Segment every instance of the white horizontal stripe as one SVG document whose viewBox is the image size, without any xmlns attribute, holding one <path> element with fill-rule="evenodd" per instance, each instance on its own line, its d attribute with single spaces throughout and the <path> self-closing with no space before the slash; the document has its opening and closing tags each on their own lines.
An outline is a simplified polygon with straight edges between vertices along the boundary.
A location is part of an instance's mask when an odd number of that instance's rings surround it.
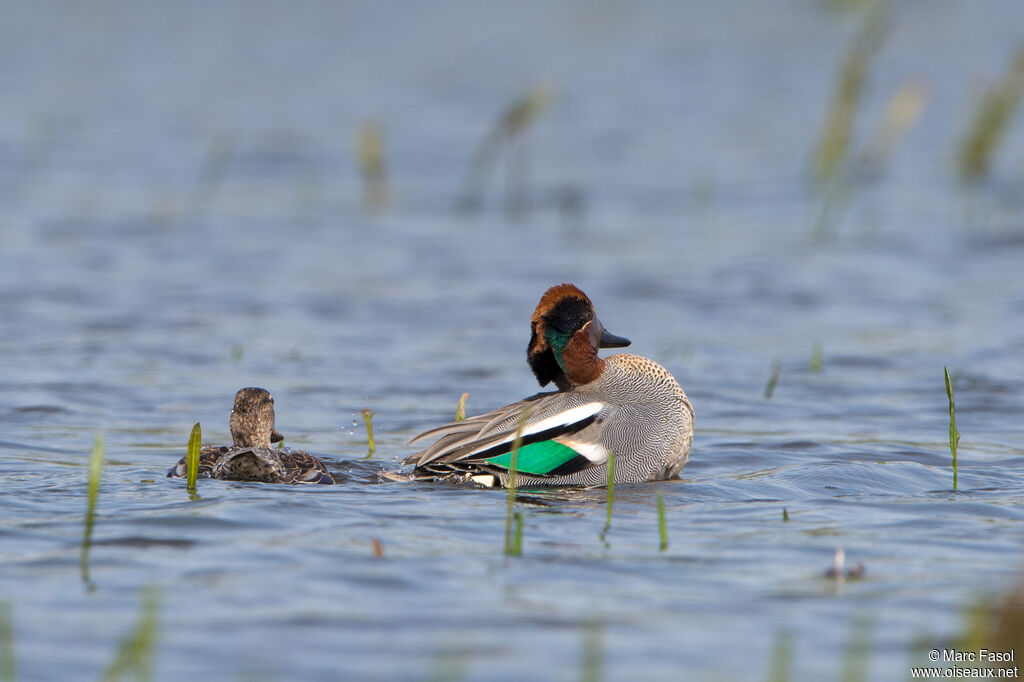
<svg viewBox="0 0 1024 682">
<path fill-rule="evenodd" d="M 524 428 L 522 433 L 523 437 L 557 427 L 570 425 L 597 414 L 605 405 L 600 402 L 590 402 L 564 411 L 536 422 L 527 424 Z M 502 443 L 511 443 L 515 438 L 516 434 L 514 430 L 503 438 L 473 450 L 470 455 L 486 450 Z"/>
<path fill-rule="evenodd" d="M 606 461 L 608 457 L 608 449 L 599 443 L 588 442 L 579 440 L 574 440 L 572 436 L 561 436 L 554 438 L 555 441 L 567 446 L 594 463 L 600 463 Z"/>
</svg>

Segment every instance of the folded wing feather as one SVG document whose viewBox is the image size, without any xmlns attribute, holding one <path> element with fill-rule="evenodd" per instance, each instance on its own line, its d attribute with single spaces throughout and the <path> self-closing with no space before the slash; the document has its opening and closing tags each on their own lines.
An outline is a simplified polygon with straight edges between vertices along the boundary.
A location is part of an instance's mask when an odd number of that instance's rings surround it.
<svg viewBox="0 0 1024 682">
<path fill-rule="evenodd" d="M 422 466 L 432 463 L 478 462 L 505 469 L 511 466 L 510 452 L 522 414 L 528 409 L 528 415 L 522 430 L 522 441 L 518 456 L 517 470 L 542 475 L 576 471 L 607 459 L 607 450 L 597 442 L 600 425 L 611 408 L 608 404 L 572 393 L 552 392 L 539 394 L 492 412 L 433 428 L 412 437 L 411 443 L 433 436 L 438 438 L 430 447 L 407 458 L 404 462 Z"/>
</svg>

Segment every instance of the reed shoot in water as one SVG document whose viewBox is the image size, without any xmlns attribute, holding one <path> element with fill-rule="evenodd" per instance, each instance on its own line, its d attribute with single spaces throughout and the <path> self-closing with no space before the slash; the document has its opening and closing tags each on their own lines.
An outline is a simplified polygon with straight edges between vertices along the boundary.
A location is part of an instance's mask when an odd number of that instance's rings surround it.
<svg viewBox="0 0 1024 682">
<path fill-rule="evenodd" d="M 88 481 L 87 506 L 83 538 L 80 557 L 80 569 L 83 582 L 91 586 L 89 578 L 89 553 L 95 517 L 96 507 L 103 466 L 104 456 L 103 438 L 101 434 L 96 434 L 90 459 Z"/>
<path fill-rule="evenodd" d="M 368 442 L 368 453 L 364 459 L 370 459 L 375 452 L 375 448 L 372 424 L 372 418 L 376 412 L 369 408 L 365 408 L 360 412 L 363 418 L 366 426 Z"/>
<path fill-rule="evenodd" d="M 357 144 L 360 174 L 363 186 L 363 209 L 374 211 L 386 208 L 389 201 L 388 184 L 387 180 L 383 134 L 381 126 L 374 122 L 369 122 L 362 125 L 358 132 Z"/>
<path fill-rule="evenodd" d="M 524 516 L 523 512 L 516 511 L 514 515 L 514 526 L 511 550 L 510 554 L 514 556 L 521 556 L 522 552 L 522 543 Z"/>
<path fill-rule="evenodd" d="M 865 614 L 860 614 L 853 617 L 850 627 L 850 634 L 845 645 L 840 678 L 841 682 L 862 682 L 867 679 L 867 675 L 871 653 L 871 634 L 874 626 L 873 619 Z"/>
<path fill-rule="evenodd" d="M 196 422 L 193 427 L 187 444 L 186 461 L 186 475 L 187 491 L 193 496 L 197 494 L 197 483 L 199 459 L 201 444 L 201 430 L 200 423 Z"/>
<path fill-rule="evenodd" d="M 878 53 L 886 32 L 880 7 L 876 5 L 867 14 L 844 58 L 838 76 L 838 82 L 816 151 L 814 162 L 814 173 L 819 182 L 826 182 L 832 178 L 848 156 L 854 120 L 862 99 L 869 68 Z"/>
<path fill-rule="evenodd" d="M 659 551 L 663 551 L 667 549 L 669 545 L 668 538 L 664 504 L 663 493 L 659 490 L 657 497 L 657 503 L 658 521 L 660 540 Z"/>
<path fill-rule="evenodd" d="M 604 678 L 603 671 L 605 655 L 603 644 L 603 624 L 600 619 L 590 618 L 582 622 L 583 634 L 583 641 L 580 679 L 584 682 L 599 682 Z"/>
<path fill-rule="evenodd" d="M 997 151 L 1013 118 L 1024 91 L 1024 47 L 1016 53 L 1011 70 L 1001 82 L 985 93 L 978 105 L 969 130 L 961 144 L 957 159 L 958 170 L 962 178 L 972 181 L 983 176 L 988 172 L 993 154 Z"/>
<path fill-rule="evenodd" d="M 767 399 L 771 398 L 777 385 L 781 370 L 781 362 L 776 361 L 772 364 L 771 373 L 764 390 L 764 397 Z"/>
<path fill-rule="evenodd" d="M 523 519 L 522 514 L 515 512 L 516 482 L 517 476 L 518 456 L 522 441 L 522 433 L 529 415 L 529 407 L 521 413 L 511 449 L 511 459 L 508 473 L 507 508 L 505 528 L 505 554 L 511 556 L 520 556 L 522 549 L 522 527 Z"/>
<path fill-rule="evenodd" d="M 114 659 L 107 668 L 102 677 L 103 682 L 111 682 L 122 679 L 129 673 L 135 680 L 149 680 L 153 677 L 154 657 L 159 628 L 160 593 L 156 587 L 149 587 L 143 592 L 139 622 L 133 631 L 127 634 L 120 644 Z"/>
<path fill-rule="evenodd" d="M 767 678 L 768 682 L 788 682 L 791 678 L 791 673 L 793 653 L 793 638 L 791 633 L 787 631 L 777 631 L 771 657 L 769 671 Z"/>
<path fill-rule="evenodd" d="M 478 145 L 468 168 L 459 207 L 465 210 L 479 210 L 482 205 L 487 182 L 498 162 L 504 148 L 506 155 L 506 212 L 516 214 L 528 208 L 528 198 L 526 192 L 527 157 L 523 155 L 522 140 L 523 135 L 549 106 L 553 95 L 553 88 L 543 84 L 512 101 Z"/>
<path fill-rule="evenodd" d="M 929 91 L 919 83 L 911 81 L 903 84 L 890 99 L 882 116 L 873 133 L 859 155 L 856 166 L 857 173 L 866 178 L 876 177 L 884 170 L 893 151 L 898 144 L 915 125 L 926 107 L 929 97 Z"/>
<path fill-rule="evenodd" d="M 613 452 L 609 451 L 607 465 L 607 477 L 606 488 L 607 492 L 606 509 L 606 522 L 600 535 L 601 539 L 608 545 L 605 539 L 606 533 L 610 530 L 613 510 L 614 490 L 615 464 L 615 456 Z"/>
<path fill-rule="evenodd" d="M 822 343 L 819 341 L 814 343 L 811 359 L 809 365 L 809 370 L 814 373 L 819 373 L 822 371 L 823 357 L 823 348 Z"/>
<path fill-rule="evenodd" d="M 457 406 L 455 421 L 461 421 L 465 419 L 466 415 L 465 409 L 466 403 L 470 395 L 468 392 L 464 392 L 460 397 Z"/>
<path fill-rule="evenodd" d="M 960 438 L 960 434 L 956 426 L 954 394 L 948 367 L 944 367 L 945 386 L 949 405 L 949 444 L 952 457 L 953 479 L 953 489 L 956 490 L 958 481 L 958 445 Z"/>
<path fill-rule="evenodd" d="M 16 664 L 14 652 L 14 636 L 12 610 L 9 602 L 0 602 L 0 682 L 15 682 L 17 678 L 16 671 Z"/>
</svg>

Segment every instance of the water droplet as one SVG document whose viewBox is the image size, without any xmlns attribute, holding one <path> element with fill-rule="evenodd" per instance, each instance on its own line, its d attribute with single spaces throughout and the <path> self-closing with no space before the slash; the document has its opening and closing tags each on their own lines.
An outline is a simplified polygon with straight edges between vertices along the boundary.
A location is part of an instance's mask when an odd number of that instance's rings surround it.
<svg viewBox="0 0 1024 682">
<path fill-rule="evenodd" d="M 349 430 L 348 435 L 352 436 L 355 435 L 353 430 Z"/>
</svg>

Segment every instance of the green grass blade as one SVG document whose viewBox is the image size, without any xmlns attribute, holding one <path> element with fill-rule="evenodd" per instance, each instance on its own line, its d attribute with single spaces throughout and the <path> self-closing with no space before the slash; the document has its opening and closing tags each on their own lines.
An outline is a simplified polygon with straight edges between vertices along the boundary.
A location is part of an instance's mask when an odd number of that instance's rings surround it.
<svg viewBox="0 0 1024 682">
<path fill-rule="evenodd" d="M 583 637 L 581 668 L 580 678 L 582 682 L 599 682 L 604 678 L 603 669 L 605 656 L 602 636 L 603 624 L 598 618 L 589 618 L 582 623 Z"/>
<path fill-rule="evenodd" d="M 470 652 L 472 650 L 443 639 L 444 643 L 436 651 L 431 669 L 426 677 L 426 682 L 458 682 L 467 678 L 466 671 L 469 666 Z"/>
<path fill-rule="evenodd" d="M 200 423 L 196 422 L 191 431 L 187 446 L 186 461 L 186 477 L 187 489 L 190 495 L 195 495 L 197 482 L 200 450 L 201 448 L 201 430 Z"/>
<path fill-rule="evenodd" d="M 791 634 L 787 631 L 779 631 L 776 636 L 772 652 L 771 660 L 767 680 L 770 682 L 788 682 L 791 677 L 791 672 L 793 653 L 793 639 Z"/>
<path fill-rule="evenodd" d="M 958 172 L 964 180 L 975 180 L 985 175 L 990 167 L 992 157 L 999 147 L 1014 118 L 1015 113 L 1024 92 L 1024 48 L 1021 48 L 1016 54 L 1009 72 L 1001 82 L 985 93 L 977 107 L 969 130 L 961 143 L 957 159 Z"/>
<path fill-rule="evenodd" d="M 16 682 L 16 661 L 14 651 L 14 635 L 12 611 L 10 602 L 1 602 L 0 607 L 0 682 Z"/>
<path fill-rule="evenodd" d="M 372 424 L 372 418 L 376 412 L 369 408 L 364 408 L 361 412 L 363 418 L 366 425 L 368 444 L 368 453 L 364 459 L 370 459 L 375 452 L 375 447 Z"/>
<path fill-rule="evenodd" d="M 809 370 L 814 373 L 819 373 L 822 371 L 823 357 L 823 348 L 822 344 L 819 340 L 813 346 L 811 359 L 809 365 Z"/>
<path fill-rule="evenodd" d="M 851 627 L 850 634 L 844 649 L 841 678 L 841 682 L 862 682 L 867 679 L 867 675 L 871 652 L 871 633 L 873 629 L 873 619 L 862 614 L 854 617 Z"/>
<path fill-rule="evenodd" d="M 469 392 L 464 392 L 460 397 L 457 406 L 455 421 L 460 421 L 464 420 L 466 416 L 465 407 L 467 401 L 470 396 Z"/>
<path fill-rule="evenodd" d="M 890 98 L 882 116 L 861 152 L 857 161 L 857 172 L 866 178 L 877 178 L 886 166 L 895 148 L 919 120 L 929 100 L 929 92 L 921 83 L 909 81 L 902 84 Z"/>
<path fill-rule="evenodd" d="M 600 535 L 606 546 L 608 546 L 605 537 L 611 526 L 613 510 L 615 467 L 615 456 L 613 452 L 609 451 L 607 465 L 607 478 L 606 487 L 607 491 L 606 512 L 606 522 Z"/>
<path fill-rule="evenodd" d="M 375 122 L 363 123 L 358 132 L 357 143 L 359 166 L 363 187 L 363 208 L 372 211 L 380 210 L 387 207 L 389 199 L 383 133 L 381 127 Z"/>
<path fill-rule="evenodd" d="M 815 155 L 813 172 L 820 182 L 829 181 L 847 158 L 855 117 L 861 103 L 870 67 L 878 53 L 887 31 L 881 7 L 882 3 L 877 3 L 868 11 L 859 30 L 852 40 L 839 70 L 836 87 Z"/>
<path fill-rule="evenodd" d="M 87 585 L 91 585 L 89 578 L 89 552 L 94 524 L 96 507 L 104 459 L 104 449 L 103 438 L 101 434 L 96 435 L 90 459 L 88 481 L 87 506 L 85 518 L 85 525 L 80 557 L 80 567 L 82 579 Z"/>
<path fill-rule="evenodd" d="M 130 672 L 135 680 L 152 680 L 156 643 L 159 631 L 160 592 L 156 587 L 150 587 L 143 592 L 139 621 L 134 630 L 126 635 L 120 644 L 114 659 L 107 668 L 102 677 L 103 682 L 113 682 L 121 679 Z"/>
<path fill-rule="evenodd" d="M 507 502 L 504 550 L 506 555 L 517 556 L 521 554 L 521 517 L 515 532 L 513 528 L 516 515 L 515 505 L 518 459 L 519 452 L 522 442 L 522 433 L 529 415 L 530 410 L 527 408 L 521 413 L 512 445 L 510 465 L 508 469 Z M 515 535 L 519 536 L 518 541 Z"/>
<path fill-rule="evenodd" d="M 958 482 L 958 445 L 960 438 L 960 434 L 956 427 L 954 393 L 948 367 L 944 367 L 945 386 L 949 404 L 949 444 L 952 457 L 953 479 L 953 489 L 956 490 Z"/>
<path fill-rule="evenodd" d="M 658 521 L 660 540 L 659 551 L 665 551 L 669 546 L 667 530 L 667 525 L 665 515 L 665 511 L 663 493 L 659 490 L 657 497 L 657 503 Z"/>
<path fill-rule="evenodd" d="M 772 363 L 771 373 L 764 390 L 764 397 L 767 399 L 771 398 L 777 385 L 781 370 L 781 363 L 777 361 Z"/>
<path fill-rule="evenodd" d="M 514 142 L 522 138 L 524 132 L 534 125 L 541 113 L 548 109 L 553 96 L 553 88 L 547 85 L 540 85 L 512 101 L 477 146 L 466 172 L 462 197 L 459 202 L 459 207 L 466 210 L 478 210 L 482 205 L 487 181 L 494 173 L 504 148 L 509 163 L 508 174 L 508 192 L 512 194 L 523 193 L 524 178 L 517 174 L 513 165 Z"/>
<path fill-rule="evenodd" d="M 516 556 L 520 556 L 522 552 L 523 520 L 523 512 L 516 512 L 514 516 L 515 520 L 515 527 L 513 536 L 512 555 Z"/>
</svg>

